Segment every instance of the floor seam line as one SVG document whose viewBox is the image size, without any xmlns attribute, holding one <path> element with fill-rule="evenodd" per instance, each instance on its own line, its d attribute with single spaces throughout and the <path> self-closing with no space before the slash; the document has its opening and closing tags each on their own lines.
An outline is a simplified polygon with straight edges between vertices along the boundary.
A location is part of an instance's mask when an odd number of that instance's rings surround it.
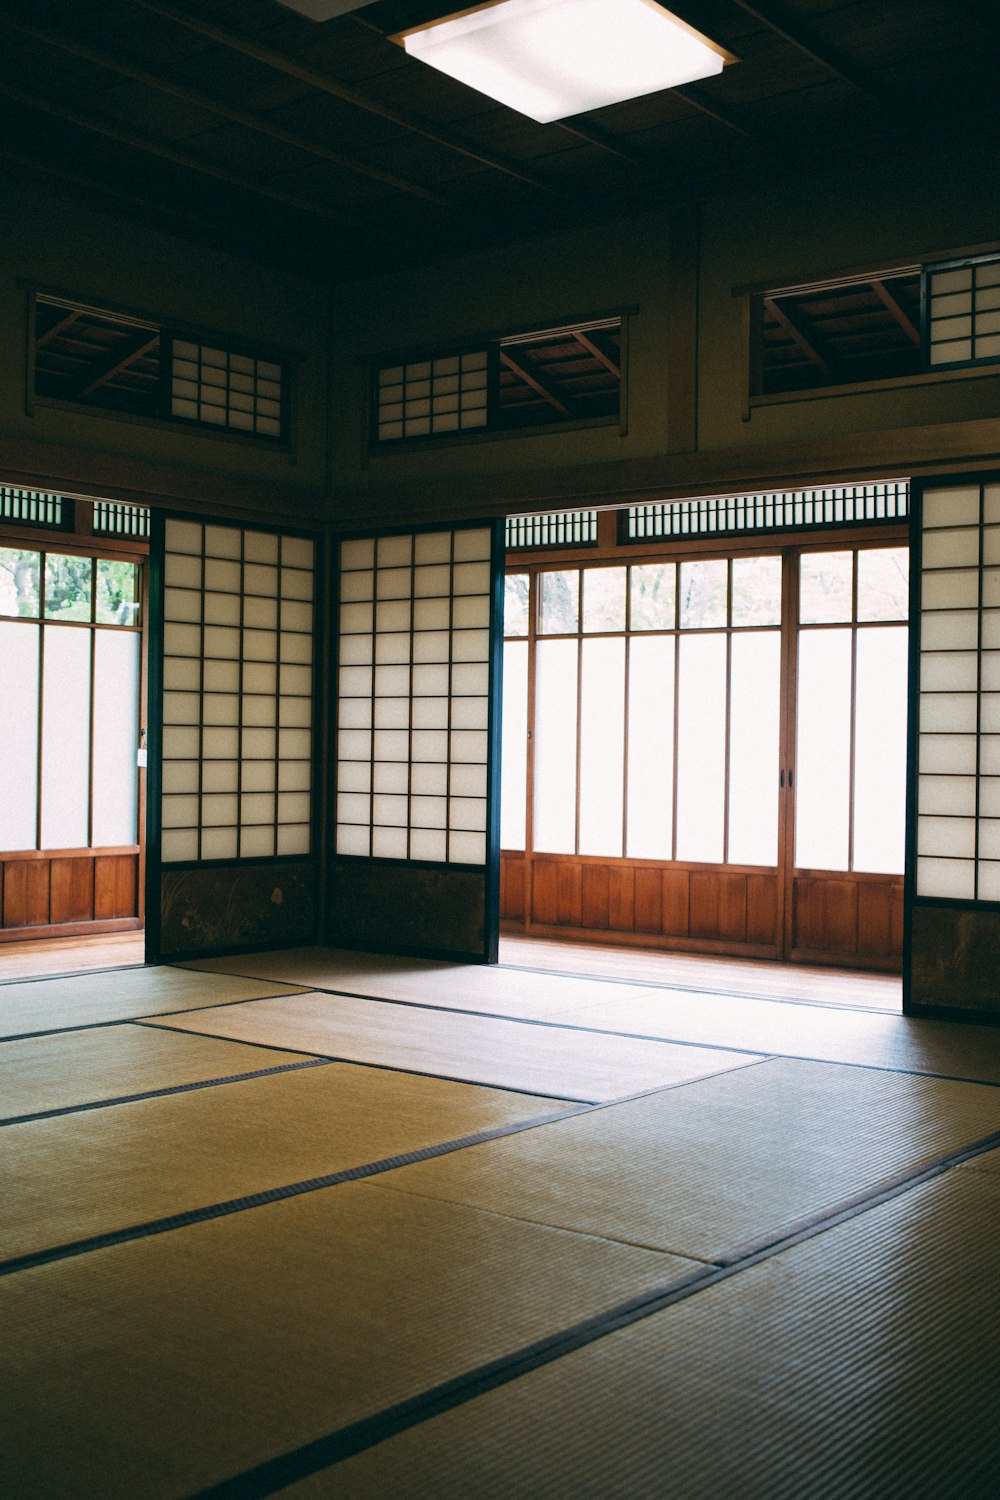
<svg viewBox="0 0 1000 1500">
<path fill-rule="evenodd" d="M 0 1118 L 0 1128 L 109 1108 L 145 1100 L 165 1097 L 327 1065 L 336 1060 L 325 1056 L 314 1056 L 298 1061 L 255 1070 L 158 1088 L 101 1100 L 95 1100 L 19 1115 Z"/>
</svg>

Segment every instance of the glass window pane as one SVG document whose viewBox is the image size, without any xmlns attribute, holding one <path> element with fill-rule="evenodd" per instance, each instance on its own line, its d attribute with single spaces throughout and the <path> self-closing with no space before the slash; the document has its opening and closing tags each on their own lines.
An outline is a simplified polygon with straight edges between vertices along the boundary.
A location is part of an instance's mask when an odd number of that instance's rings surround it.
<svg viewBox="0 0 1000 1500">
<path fill-rule="evenodd" d="M 45 585 L 45 618 L 81 621 L 89 621 L 91 617 L 93 559 L 89 558 L 50 554 L 46 555 Z"/>
<path fill-rule="evenodd" d="M 501 765 L 501 847 L 520 851 L 525 848 L 526 818 L 528 646 L 526 642 L 511 642 L 505 646 L 503 656 L 503 699 Z"/>
<path fill-rule="evenodd" d="M 36 848 L 38 713 L 39 685 L 39 627 L 0 620 L 0 765 L 3 769 L 3 795 L 0 799 L 0 850 L 11 852 Z"/>
<path fill-rule="evenodd" d="M 596 568 L 586 569 L 583 574 L 583 630 L 589 632 L 619 631 L 625 629 L 626 583 L 626 568 Z"/>
<path fill-rule="evenodd" d="M 800 598 L 799 619 L 802 624 L 816 624 L 849 622 L 852 618 L 853 553 L 847 552 L 804 553 L 800 560 Z"/>
<path fill-rule="evenodd" d="M 541 584 L 538 631 L 543 634 L 556 634 L 576 632 L 578 628 L 579 606 L 579 570 L 543 572 L 540 576 Z"/>
<path fill-rule="evenodd" d="M 538 642 L 536 664 L 535 749 L 534 773 L 534 846 L 536 850 L 557 853 L 575 853 L 577 685 L 577 640 Z"/>
<path fill-rule="evenodd" d="M 773 556 L 733 558 L 732 569 L 732 625 L 737 626 L 758 626 L 779 625 L 781 617 L 782 565 L 780 557 Z"/>
<path fill-rule="evenodd" d="M 90 661 L 91 631 L 45 627 L 44 646 L 42 746 L 42 811 L 41 848 L 87 847 L 88 831 L 90 725 Z"/>
<path fill-rule="evenodd" d="M 38 618 L 39 612 L 40 553 L 11 548 L 0 548 L 0 616 Z"/>
<path fill-rule="evenodd" d="M 779 631 L 733 635 L 731 673 L 728 861 L 732 863 L 774 866 L 777 860 L 780 661 L 780 636 Z M 734 564 L 734 609 L 736 591 Z"/>
<path fill-rule="evenodd" d="M 620 638 L 584 641 L 582 645 L 580 731 L 580 795 L 579 850 L 580 854 L 621 856 L 623 851 L 623 814 L 625 641 Z M 622 599 L 624 611 L 624 572 L 622 568 Z"/>
<path fill-rule="evenodd" d="M 679 597 L 680 627 L 686 629 L 724 627 L 727 619 L 727 583 L 728 565 L 725 560 L 703 560 L 681 563 Z"/>
<path fill-rule="evenodd" d="M 726 636 L 681 637 L 679 649 L 677 784 L 677 859 L 718 862 L 723 860 L 726 726 Z"/>
<path fill-rule="evenodd" d="M 529 608 L 530 574 L 508 574 L 505 579 L 504 604 L 504 635 L 509 636 L 527 636 L 529 627 Z"/>
<path fill-rule="evenodd" d="M 138 634 L 101 631 L 95 635 L 93 816 L 92 842 L 94 846 L 132 844 L 137 840 L 137 769 L 140 639 Z"/>
<path fill-rule="evenodd" d="M 110 559 L 97 559 L 97 596 L 95 617 L 98 623 L 134 626 L 139 624 L 140 597 L 139 590 L 140 570 L 137 564 Z"/>
<path fill-rule="evenodd" d="M 658 629 L 673 629 L 675 622 L 676 590 L 676 564 L 669 563 L 634 566 L 630 568 L 630 629 L 635 630 Z"/>
<path fill-rule="evenodd" d="M 897 874 L 903 872 L 905 828 L 905 779 L 906 761 L 908 630 L 904 627 L 857 632 L 854 842 L 853 866 L 855 870 Z"/>
<path fill-rule="evenodd" d="M 851 701 L 851 632 L 847 630 L 800 631 L 797 718 L 795 864 L 800 868 L 846 870 L 848 866 L 850 775 Z"/>
<path fill-rule="evenodd" d="M 905 547 L 880 549 L 860 550 L 857 556 L 858 577 L 857 588 L 857 617 L 859 621 L 872 621 L 907 620 L 909 612 L 909 549 Z"/>
<path fill-rule="evenodd" d="M 628 824 L 627 855 L 633 858 L 671 859 L 672 853 L 674 676 L 675 637 L 642 637 L 631 640 L 629 652 Z"/>
</svg>

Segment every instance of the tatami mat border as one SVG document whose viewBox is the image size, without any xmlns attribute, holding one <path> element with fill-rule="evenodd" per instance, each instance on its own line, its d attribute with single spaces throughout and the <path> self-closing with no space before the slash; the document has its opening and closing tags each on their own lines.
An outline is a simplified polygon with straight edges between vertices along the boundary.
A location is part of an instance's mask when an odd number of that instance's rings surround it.
<svg viewBox="0 0 1000 1500">
<path fill-rule="evenodd" d="M 856 1068 L 905 1076 L 933 1078 L 943 1081 L 977 1084 L 985 1087 L 1000 1088 L 1000 1082 L 963 1075 L 934 1072 L 884 1063 L 872 1063 L 787 1052 L 764 1052 L 735 1044 L 715 1043 L 702 1040 L 695 1041 L 636 1032 L 620 1031 L 605 1027 L 591 1027 L 573 1023 L 453 1006 L 434 1005 L 422 1000 L 406 1000 L 314 985 L 300 988 L 299 992 L 341 996 L 376 1004 L 402 1006 L 458 1016 L 462 1015 L 509 1022 L 515 1024 L 612 1037 L 674 1047 L 682 1047 L 739 1054 L 756 1059 L 773 1057 L 832 1066 Z M 217 1007 L 199 1006 L 195 1010 L 208 1010 L 235 1004 L 252 1004 L 282 996 L 255 996 L 243 1001 L 222 1001 Z M 898 1019 L 893 1013 L 871 1010 L 870 1014 Z M 850 1012 L 851 1007 L 830 1006 L 822 1009 Z M 251 975 L 235 975 L 231 977 L 253 979 Z M 761 1000 L 761 997 L 746 996 L 741 998 Z M 159 1016 L 142 1019 L 160 1021 Z M 296 1050 L 281 1044 L 284 1051 Z M 169 1014 L 186 1014 L 190 1012 L 175 1011 Z M 765 1003 L 784 1003 L 770 1000 Z"/>
<path fill-rule="evenodd" d="M 32 1123 L 42 1120 L 96 1110 L 251 1080 L 282 1073 L 329 1065 L 336 1060 L 325 1056 L 311 1056 L 299 1061 L 246 1072 L 238 1073 L 153 1089 L 126 1095 L 58 1107 L 31 1113 L 0 1118 L 0 1128 L 12 1125 Z"/>
<path fill-rule="evenodd" d="M 49 974 L 30 974 L 8 979 L 0 979 L 0 993 L 5 987 L 29 983 L 36 983 L 77 978 L 84 978 L 103 973 L 117 973 L 139 969 L 160 967 L 156 965 L 149 965 L 143 962 L 104 966 L 72 971 L 59 971 Z"/>
<path fill-rule="evenodd" d="M 382 1174 L 403 1167 L 554 1122 L 602 1105 L 582 1105 L 487 1129 L 368 1163 L 160 1218 L 0 1261 L 0 1277 L 244 1211 L 338 1185 Z M 369 1067 L 365 1064 L 350 1063 L 354 1066 Z M 326 1063 L 337 1059 L 321 1059 Z"/>
<path fill-rule="evenodd" d="M 292 1484 L 323 1471 L 433 1417 L 467 1403 L 624 1328 L 641 1321 L 911 1191 L 1000 1145 L 1000 1131 L 936 1160 L 855 1201 L 825 1213 L 767 1243 L 744 1250 L 723 1262 L 713 1263 L 510 1354 L 484 1364 L 417 1395 L 195 1493 L 188 1500 L 261 1500 Z"/>
</svg>

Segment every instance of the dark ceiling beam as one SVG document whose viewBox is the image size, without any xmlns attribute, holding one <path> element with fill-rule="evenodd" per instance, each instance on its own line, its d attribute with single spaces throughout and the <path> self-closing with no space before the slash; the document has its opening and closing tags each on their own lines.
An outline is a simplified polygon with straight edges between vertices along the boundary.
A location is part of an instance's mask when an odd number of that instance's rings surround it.
<svg viewBox="0 0 1000 1500">
<path fill-rule="evenodd" d="M 742 135 L 758 145 L 776 153 L 779 149 L 779 143 L 773 140 L 766 132 L 754 127 L 733 111 L 721 104 L 716 102 L 699 87 L 692 85 L 686 85 L 674 88 L 671 92 L 683 99 L 695 109 L 728 128 Z"/>
<path fill-rule="evenodd" d="M 765 296 L 763 300 L 764 307 L 775 319 L 802 352 L 821 372 L 828 379 L 834 379 L 833 368 L 817 347 L 813 340 L 773 298 Z"/>
<path fill-rule="evenodd" d="M 72 399 L 79 399 L 91 393 L 112 379 L 136 361 L 158 346 L 160 337 L 158 332 L 151 336 L 139 335 L 124 354 L 116 353 L 100 372 L 72 393 Z"/>
<path fill-rule="evenodd" d="M 420 197 L 445 208 L 457 208 L 451 200 L 423 185 L 356 160 L 266 121 L 253 114 L 136 66 L 67 36 L 0 13 L 0 24 L 53 48 L 181 101 L 186 104 L 331 163 L 347 171 L 379 182 L 395 190 Z"/>
<path fill-rule="evenodd" d="M 377 116 L 463 156 L 539 189 L 555 191 L 549 184 L 514 161 L 492 153 L 454 132 L 446 130 L 418 116 L 400 111 L 341 83 L 324 73 L 272 48 L 256 42 L 251 38 L 229 31 L 159 0 L 131 0 L 134 4 L 218 45 L 251 58 L 273 69 L 366 112 Z M 364 22 L 381 37 L 384 33 Z"/>
<path fill-rule="evenodd" d="M 812 60 L 826 71 L 833 74 L 858 92 L 880 102 L 885 102 L 885 95 L 864 72 L 842 57 L 837 51 L 820 41 L 799 18 L 791 19 L 777 6 L 770 4 L 765 6 L 745 0 L 732 0 L 737 6 Z"/>
<path fill-rule="evenodd" d="M 557 394 L 539 374 L 531 371 L 511 356 L 505 349 L 501 348 L 499 352 L 500 361 L 519 379 L 563 415 L 570 419 L 574 414 L 571 408 L 562 397 Z"/>
<path fill-rule="evenodd" d="M 368 234 L 373 233 L 371 227 L 338 212 L 269 187 L 259 182 L 210 164 L 189 153 L 179 151 L 158 140 L 93 117 L 59 104 L 52 98 L 38 96 L 12 86 L 0 76 L 0 94 L 28 108 L 44 112 L 75 126 L 219 182 L 235 187 L 260 199 L 281 204 L 314 219 L 322 219 L 340 228 Z"/>
<path fill-rule="evenodd" d="M 661 186 L 681 190 L 689 190 L 694 180 L 680 169 L 658 163 L 649 153 L 638 148 L 611 132 L 594 125 L 584 125 L 575 119 L 555 122 L 561 130 L 635 167 L 648 177 L 657 179 Z"/>
<path fill-rule="evenodd" d="M 594 338 L 584 332 L 574 331 L 573 337 L 582 347 L 602 364 L 614 377 L 620 381 L 621 377 L 620 365 L 612 357 Z"/>
<path fill-rule="evenodd" d="M 914 345 L 919 348 L 921 344 L 921 336 L 918 329 L 889 289 L 882 280 L 874 279 L 870 284 L 875 294 L 879 300 L 903 330 Z"/>
</svg>

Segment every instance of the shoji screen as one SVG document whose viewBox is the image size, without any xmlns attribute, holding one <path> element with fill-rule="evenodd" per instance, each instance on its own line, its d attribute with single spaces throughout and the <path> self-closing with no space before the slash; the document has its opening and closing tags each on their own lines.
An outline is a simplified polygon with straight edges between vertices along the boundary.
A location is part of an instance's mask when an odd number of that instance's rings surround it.
<svg viewBox="0 0 1000 1500">
<path fill-rule="evenodd" d="M 996 976 L 1000 945 L 1000 483 L 959 482 L 925 486 L 914 518 L 919 534 L 917 673 L 912 790 L 911 950 L 908 995 L 910 1004 L 1000 1010 Z"/>
<path fill-rule="evenodd" d="M 495 786 L 499 724 L 499 596 L 502 542 L 498 524 L 348 539 L 339 548 L 335 867 L 331 931 L 338 941 L 448 953 L 493 961 L 496 952 L 498 847 Z"/>
<path fill-rule="evenodd" d="M 308 537 L 170 517 L 159 521 L 154 539 L 160 609 L 160 665 L 159 862 L 162 873 L 162 953 L 193 952 L 258 942 L 307 939 L 313 931 L 313 788 L 315 545 Z"/>
</svg>

